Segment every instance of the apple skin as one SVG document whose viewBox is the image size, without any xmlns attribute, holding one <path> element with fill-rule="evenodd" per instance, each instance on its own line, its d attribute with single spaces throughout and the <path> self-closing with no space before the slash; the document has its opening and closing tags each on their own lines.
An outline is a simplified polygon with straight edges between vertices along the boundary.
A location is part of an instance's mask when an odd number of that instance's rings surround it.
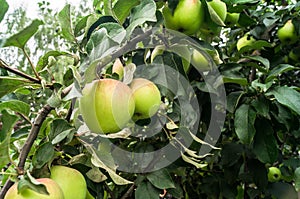
<svg viewBox="0 0 300 199">
<path fill-rule="evenodd" d="M 61 188 L 63 192 L 64 196 L 64 199 L 75 199 L 73 198 L 80 199 L 85 199 L 87 194 L 87 185 L 84 176 L 77 170 L 69 167 L 58 165 L 56 166 L 52 166 L 50 170 L 51 173 L 50 178 L 56 182 Z"/>
<path fill-rule="evenodd" d="M 293 25 L 292 20 L 288 20 L 284 25 L 284 26 L 278 29 L 277 34 L 278 37 L 282 44 L 284 44 L 288 45 L 296 43 L 298 41 L 298 37 L 296 32 L 294 24 Z"/>
<path fill-rule="evenodd" d="M 279 169 L 276 167 L 270 167 L 268 171 L 268 181 L 271 182 L 276 182 L 280 180 L 281 178 L 281 173 L 280 169 Z"/>
<path fill-rule="evenodd" d="M 255 38 L 254 39 L 251 35 L 250 37 L 250 33 L 246 33 L 243 37 L 239 39 L 237 43 L 237 47 L 238 51 L 242 48 L 246 46 L 250 46 L 256 41 Z"/>
<path fill-rule="evenodd" d="M 18 190 L 17 189 L 18 183 L 15 183 L 7 192 L 4 198 L 5 199 L 64 199 L 63 191 L 62 190 L 58 184 L 54 181 L 48 178 L 40 178 L 35 180 L 45 185 L 49 194 L 50 195 L 41 194 L 29 189 L 27 189 L 18 194 Z"/>
<path fill-rule="evenodd" d="M 211 6 L 216 13 L 223 22 L 225 21 L 227 14 L 227 8 L 226 3 L 225 3 L 220 0 L 213 0 L 206 3 L 210 6 Z"/>
<path fill-rule="evenodd" d="M 151 81 L 143 78 L 137 78 L 133 79 L 130 85 L 130 87 L 132 90 L 134 98 L 135 104 L 135 111 L 133 119 L 135 120 L 140 119 L 144 119 L 152 117 L 158 110 L 161 103 L 161 95 L 159 90 L 155 84 Z"/>
<path fill-rule="evenodd" d="M 230 27 L 232 27 L 237 24 L 239 19 L 240 13 L 228 13 L 227 11 L 227 15 L 225 20 L 225 24 Z"/>
<path fill-rule="evenodd" d="M 204 9 L 200 0 L 179 0 L 179 2 L 173 13 L 172 12 L 170 8 L 166 5 L 164 7 L 162 11 L 164 18 L 165 22 L 165 26 L 170 29 L 179 31 L 184 33 L 188 35 L 192 35 L 196 33 L 199 29 L 203 21 L 204 17 Z"/>
<path fill-rule="evenodd" d="M 88 84 L 83 88 L 82 92 L 83 96 L 79 100 L 79 108 L 83 118 L 85 122 L 91 131 L 95 133 L 114 133 L 125 127 L 130 120 L 133 115 L 135 107 L 133 95 L 131 89 L 125 84 L 117 80 L 111 79 L 103 79 L 99 80 L 96 80 Z"/>
<path fill-rule="evenodd" d="M 211 65 L 207 59 L 202 53 L 197 50 L 193 50 L 191 58 L 191 62 L 194 67 L 199 71 L 201 72 L 208 71 L 212 69 L 211 66 Z"/>
</svg>

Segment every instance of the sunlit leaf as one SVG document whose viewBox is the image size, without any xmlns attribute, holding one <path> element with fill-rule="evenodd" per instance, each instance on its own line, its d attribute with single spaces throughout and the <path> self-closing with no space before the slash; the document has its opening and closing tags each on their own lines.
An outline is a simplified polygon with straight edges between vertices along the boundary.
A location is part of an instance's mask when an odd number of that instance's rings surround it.
<svg viewBox="0 0 300 199">
<path fill-rule="evenodd" d="M 10 37 L 6 40 L 5 47 L 9 46 L 13 46 L 21 48 L 25 48 L 24 47 L 27 42 L 38 30 L 39 26 L 43 24 L 44 23 L 40 20 L 36 20 L 38 19 L 35 20 L 34 19 L 30 25 L 26 27 L 18 33 Z"/>
<path fill-rule="evenodd" d="M 28 116 L 30 111 L 30 107 L 29 104 L 26 103 L 18 100 L 12 100 L 8 101 L 5 101 L 0 103 L 0 113 L 2 110 L 9 109 L 16 112 L 20 113 L 26 116 Z"/>
<path fill-rule="evenodd" d="M 71 16 L 70 11 L 71 8 L 70 4 L 67 4 L 58 14 L 58 20 L 59 20 L 62 31 L 63 36 L 68 40 L 71 42 L 76 42 L 76 38 L 75 38 L 72 26 Z"/>
<path fill-rule="evenodd" d="M 5 1 L 7 0 L 0 0 L 0 23 L 2 21 L 5 15 L 8 10 L 9 6 L 7 2 Z"/>
<path fill-rule="evenodd" d="M 140 2 L 140 0 L 130 0 L 132 1 L 124 0 L 118 0 L 114 6 L 113 9 L 114 14 L 117 18 L 120 24 L 123 24 L 125 20 L 130 13 L 133 7 L 137 6 Z"/>
</svg>

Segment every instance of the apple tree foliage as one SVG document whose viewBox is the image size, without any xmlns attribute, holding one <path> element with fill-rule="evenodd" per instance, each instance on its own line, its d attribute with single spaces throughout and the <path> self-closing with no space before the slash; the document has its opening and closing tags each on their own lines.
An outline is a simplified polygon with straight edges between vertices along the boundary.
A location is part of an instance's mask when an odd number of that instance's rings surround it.
<svg viewBox="0 0 300 199">
<path fill-rule="evenodd" d="M 222 22 L 216 13 L 208 9 L 207 1 L 201 0 L 205 13 L 205 17 L 217 31 L 188 36 L 198 43 L 210 55 L 221 75 L 226 93 L 226 118 L 221 130 L 221 134 L 210 153 L 200 157 L 197 153 L 207 132 L 211 103 L 208 91 L 200 74 L 193 68 L 184 71 L 185 63 L 179 56 L 171 52 L 161 52 L 155 57 L 148 56 L 154 52 L 154 48 L 136 48 L 128 53 L 125 47 L 131 44 L 141 46 L 150 35 L 147 29 L 154 28 L 161 29 L 165 26 L 161 8 L 167 3 L 174 9 L 178 5 L 178 0 L 130 0 L 95 0 L 86 2 L 93 5 L 93 10 L 88 10 L 80 15 L 74 15 L 71 5 L 67 5 L 50 20 L 46 17 L 32 20 L 22 29 L 7 35 L 1 34 L 0 47 L 4 49 L 18 49 L 19 57 L 0 57 L 0 138 L 1 198 L 17 178 L 22 179 L 22 185 L 38 191 L 45 188 L 34 184 L 34 178 L 49 177 L 49 168 L 52 164 L 65 165 L 79 170 L 85 177 L 89 191 L 96 198 L 186 198 L 296 198 L 300 189 L 299 160 L 300 125 L 300 2 L 286 0 L 271 0 L 267 1 L 247 0 L 222 0 L 227 4 L 227 13 L 239 13 L 239 18 L 233 23 Z M 192 144 L 176 161 L 162 169 L 145 173 L 120 172 L 114 162 L 106 142 L 90 142 L 82 137 L 82 122 L 78 116 L 78 104 L 76 98 L 81 97 L 81 89 L 87 81 L 103 76 L 119 78 L 110 70 L 114 59 L 97 61 L 104 54 L 121 58 L 129 75 L 133 67 L 132 64 L 146 66 L 152 62 L 169 65 L 185 77 L 192 86 L 197 97 L 202 115 L 199 121 L 199 129 Z M 166 115 L 170 121 L 159 134 L 144 140 L 120 134 L 116 137 L 109 137 L 115 143 L 129 150 L 142 153 L 164 147 L 180 127 L 177 122 L 180 114 L 176 97 L 161 88 L 161 94 L 170 101 L 164 101 L 170 108 Z M 288 20 L 292 20 L 298 40 L 290 45 L 280 42 L 277 32 Z M 268 167 L 278 167 L 281 172 L 281 179 L 276 182 L 268 182 Z M 250 34 L 255 40 L 237 51 L 236 42 L 246 34 Z M 4 23 L 8 8 L 6 0 L 0 0 L 0 22 Z M 33 37 L 38 47 L 36 53 L 30 53 L 29 42 Z M 150 158 L 143 166 L 148 167 L 156 163 Z M 44 16 L 52 17 L 45 4 Z M 157 71 L 146 70 L 155 77 Z M 140 40 L 136 31 L 145 36 Z M 84 61 L 88 56 L 92 61 L 88 63 Z M 41 33 L 53 35 L 47 37 Z M 24 59 L 20 60 L 21 53 Z"/>
</svg>

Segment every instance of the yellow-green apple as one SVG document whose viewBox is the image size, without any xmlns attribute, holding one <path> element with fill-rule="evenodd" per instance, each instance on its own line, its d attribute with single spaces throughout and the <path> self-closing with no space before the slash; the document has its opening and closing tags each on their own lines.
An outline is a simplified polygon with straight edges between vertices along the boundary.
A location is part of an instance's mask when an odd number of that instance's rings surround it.
<svg viewBox="0 0 300 199">
<path fill-rule="evenodd" d="M 87 189 L 86 196 L 86 198 L 84 199 L 95 199 Z"/>
<path fill-rule="evenodd" d="M 50 177 L 53 180 L 59 185 L 64 195 L 64 199 L 85 199 L 86 197 L 87 187 L 85 179 L 83 175 L 77 170 L 69 167 L 58 165 L 51 167 L 50 172 L 51 172 Z"/>
<path fill-rule="evenodd" d="M 208 1 L 207 3 L 209 12 L 211 17 L 212 18 L 216 17 L 216 14 L 219 18 L 220 19 L 224 22 L 226 18 L 227 12 L 227 8 L 226 3 L 222 2 L 224 1 L 218 0 L 211 0 L 213 1 Z"/>
<path fill-rule="evenodd" d="M 207 59 L 202 53 L 195 49 L 194 49 L 192 53 L 191 59 L 191 63 L 197 70 L 201 72 L 206 71 L 208 71 L 212 69 L 211 63 L 207 60 Z"/>
<path fill-rule="evenodd" d="M 158 110 L 161 103 L 161 95 L 159 90 L 155 84 L 151 81 L 144 78 L 136 78 L 134 79 L 133 79 L 130 85 L 130 87 L 132 90 L 134 98 L 135 104 L 134 119 L 144 119 L 152 117 Z"/>
<path fill-rule="evenodd" d="M 117 58 L 114 63 L 112 67 L 112 73 L 114 73 L 118 74 L 119 78 L 120 81 L 123 77 L 124 75 L 124 68 L 122 63 L 119 58 Z"/>
<path fill-rule="evenodd" d="M 239 39 L 237 43 L 237 47 L 238 51 L 242 48 L 246 46 L 250 46 L 256 41 L 254 37 L 249 34 L 251 33 L 246 33 L 244 36 Z"/>
<path fill-rule="evenodd" d="M 86 124 L 92 132 L 97 133 L 114 133 L 125 127 L 128 123 L 133 115 L 135 106 L 133 95 L 131 89 L 124 83 L 117 80 L 111 79 L 99 79 L 101 80 L 96 80 L 88 84 L 83 88 L 82 92 L 82 96 L 79 100 L 79 108 L 83 118 Z"/>
<path fill-rule="evenodd" d="M 286 44 L 288 45 L 293 44 L 297 42 L 298 38 L 295 28 L 294 23 L 293 25 L 292 20 L 288 20 L 284 25 L 285 26 L 280 27 L 277 32 L 277 35 L 282 44 Z"/>
<path fill-rule="evenodd" d="M 227 12 L 227 15 L 225 20 L 225 24 L 230 27 L 235 25 L 237 24 L 239 19 L 240 13 L 231 13 Z"/>
<path fill-rule="evenodd" d="M 164 18 L 165 26 L 170 29 L 176 30 L 184 33 L 188 35 L 192 35 L 196 33 L 199 29 L 203 21 L 204 17 L 204 10 L 202 4 L 200 0 L 179 0 L 178 4 L 174 11 L 174 13 L 166 4 L 164 7 L 162 11 Z"/>
<path fill-rule="evenodd" d="M 39 181 L 38 182 L 46 186 L 47 191 L 49 194 L 49 195 L 36 192 L 30 189 L 25 189 L 18 193 L 18 183 L 15 183 L 7 192 L 4 198 L 5 199 L 64 199 L 63 191 L 62 190 L 60 186 L 54 181 L 48 178 L 40 178 L 35 180 Z"/>
<path fill-rule="evenodd" d="M 281 172 L 279 168 L 275 167 L 270 167 L 268 170 L 268 181 L 272 182 L 276 182 L 280 180 L 281 178 Z"/>
</svg>

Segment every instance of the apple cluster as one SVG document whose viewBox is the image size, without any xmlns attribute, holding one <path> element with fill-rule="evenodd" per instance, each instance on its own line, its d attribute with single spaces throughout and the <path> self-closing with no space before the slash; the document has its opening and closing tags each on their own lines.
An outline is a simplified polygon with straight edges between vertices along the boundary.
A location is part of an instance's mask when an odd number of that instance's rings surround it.
<svg viewBox="0 0 300 199">
<path fill-rule="evenodd" d="M 76 199 L 92 199 L 94 198 L 88 191 L 86 182 L 84 177 L 78 170 L 64 166 L 58 165 L 56 166 L 52 166 L 50 171 L 51 173 L 50 178 L 42 178 L 36 179 L 37 181 L 45 186 L 47 190 L 48 194 L 42 194 L 32 190 L 28 188 L 22 190 L 18 192 L 18 182 L 13 185 L 8 191 L 4 198 L 5 199 Z"/>
<path fill-rule="evenodd" d="M 198 33 L 204 37 L 209 36 L 215 36 L 219 34 L 222 26 L 226 26 L 230 27 L 236 25 L 239 19 L 239 13 L 228 13 L 226 4 L 220 0 L 215 0 L 202 2 L 199 0 L 180 0 L 175 8 L 176 9 L 171 9 L 172 6 L 166 4 L 162 10 L 164 18 L 166 28 L 182 32 L 188 35 L 194 35 Z"/>
<path fill-rule="evenodd" d="M 91 131 L 95 133 L 114 133 L 119 131 L 125 127 L 132 119 L 135 120 L 150 118 L 158 111 L 161 101 L 161 97 L 160 92 L 156 85 L 151 81 L 144 78 L 137 78 L 133 79 L 130 85 L 128 85 L 118 80 L 106 78 L 107 79 L 94 80 L 93 82 L 86 84 L 82 91 L 82 96 L 79 100 L 79 109 L 84 121 Z"/>
</svg>

